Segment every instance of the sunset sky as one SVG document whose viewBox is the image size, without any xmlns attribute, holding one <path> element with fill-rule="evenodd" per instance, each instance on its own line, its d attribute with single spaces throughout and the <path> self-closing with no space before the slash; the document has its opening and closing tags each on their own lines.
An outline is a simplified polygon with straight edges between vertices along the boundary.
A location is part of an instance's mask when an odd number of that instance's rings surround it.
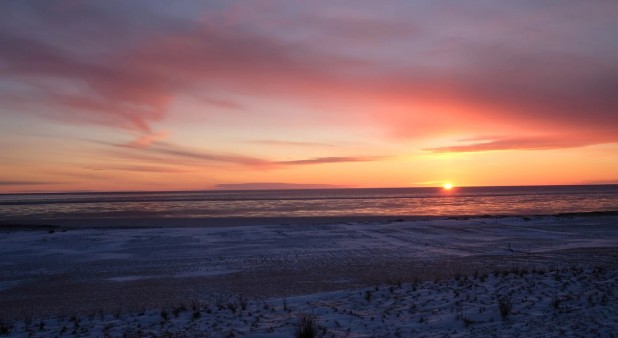
<svg viewBox="0 0 618 338">
<path fill-rule="evenodd" d="M 380 187 L 439 186 L 448 181 L 458 186 L 618 183 L 618 1 L 408 1 L 223 1 L 29 1 L 7 0 L 0 3 L 0 192 L 155 190 L 190 190 L 261 187 Z"/>
</svg>

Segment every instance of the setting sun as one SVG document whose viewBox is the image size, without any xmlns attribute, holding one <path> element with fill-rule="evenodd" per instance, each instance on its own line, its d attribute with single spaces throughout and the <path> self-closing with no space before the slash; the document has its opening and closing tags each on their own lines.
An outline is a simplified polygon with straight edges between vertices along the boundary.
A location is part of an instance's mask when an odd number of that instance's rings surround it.
<svg viewBox="0 0 618 338">
<path fill-rule="evenodd" d="M 453 187 L 454 186 L 450 183 L 448 182 L 443 184 L 443 188 L 446 190 L 451 190 Z"/>
</svg>

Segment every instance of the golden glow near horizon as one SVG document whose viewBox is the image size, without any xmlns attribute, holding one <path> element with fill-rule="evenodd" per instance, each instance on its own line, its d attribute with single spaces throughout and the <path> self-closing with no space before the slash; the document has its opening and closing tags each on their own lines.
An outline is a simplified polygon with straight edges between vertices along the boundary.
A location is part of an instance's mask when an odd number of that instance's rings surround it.
<svg viewBox="0 0 618 338">
<path fill-rule="evenodd" d="M 449 182 L 447 182 L 443 184 L 443 189 L 445 190 L 449 190 L 453 189 L 453 184 Z"/>
</svg>

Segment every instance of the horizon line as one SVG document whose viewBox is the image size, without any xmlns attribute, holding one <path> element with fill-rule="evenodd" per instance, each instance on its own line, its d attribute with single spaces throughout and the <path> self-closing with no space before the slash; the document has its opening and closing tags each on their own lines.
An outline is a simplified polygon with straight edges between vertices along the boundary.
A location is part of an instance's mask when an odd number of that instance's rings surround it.
<svg viewBox="0 0 618 338">
<path fill-rule="evenodd" d="M 444 189 L 438 185 L 436 186 L 412 186 L 390 187 L 344 187 L 322 188 L 282 188 L 260 189 L 218 189 L 214 187 L 209 189 L 183 190 L 115 190 L 103 191 L 91 190 L 59 191 L 21 192 L 4 193 L 0 193 L 0 196 L 13 195 L 32 195 L 55 194 L 115 194 L 160 193 L 189 193 L 208 192 L 253 191 L 277 191 L 284 190 L 289 191 L 312 190 L 350 190 L 393 189 Z M 538 184 L 522 185 L 490 185 L 468 186 L 454 186 L 453 190 L 464 188 L 490 188 L 543 187 L 567 187 L 588 186 L 592 187 L 597 186 L 618 186 L 618 183 L 591 183 L 589 184 L 584 183 L 580 184 L 552 184 L 542 185 Z"/>
</svg>

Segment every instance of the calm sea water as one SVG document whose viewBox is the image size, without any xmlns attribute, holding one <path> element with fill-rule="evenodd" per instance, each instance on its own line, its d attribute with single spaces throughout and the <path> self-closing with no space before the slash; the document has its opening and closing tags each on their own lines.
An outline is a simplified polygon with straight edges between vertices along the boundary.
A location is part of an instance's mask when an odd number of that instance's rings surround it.
<svg viewBox="0 0 618 338">
<path fill-rule="evenodd" d="M 299 217 L 384 216 L 447 216 L 470 215 L 529 215 L 618 210 L 618 185 L 599 185 L 595 186 L 479 187 L 462 187 L 447 191 L 437 188 L 340 189 L 309 190 L 231 191 L 163 192 L 111 193 L 20 194 L 0 195 L 0 220 L 39 219 L 125 219 L 146 218 L 150 219 L 199 218 L 235 218 L 250 217 L 254 218 Z"/>
</svg>

